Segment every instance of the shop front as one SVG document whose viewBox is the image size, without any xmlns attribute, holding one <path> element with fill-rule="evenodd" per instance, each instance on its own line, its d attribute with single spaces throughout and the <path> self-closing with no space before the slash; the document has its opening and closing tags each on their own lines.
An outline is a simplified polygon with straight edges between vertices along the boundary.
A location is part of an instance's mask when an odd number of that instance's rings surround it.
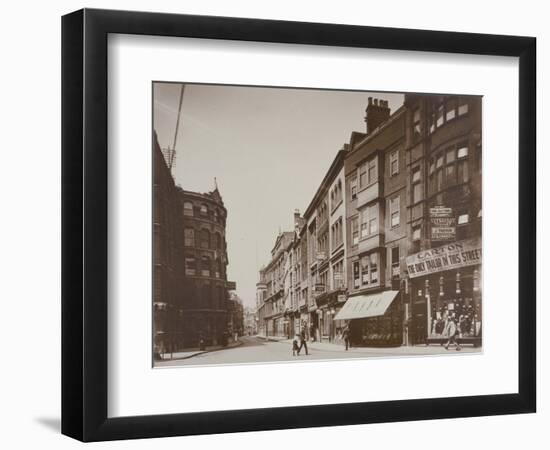
<svg viewBox="0 0 550 450">
<path fill-rule="evenodd" d="M 408 273 L 411 280 L 411 300 L 410 338 L 414 344 L 428 344 L 445 342 L 449 337 L 446 332 L 446 326 L 451 319 L 458 327 L 458 340 L 465 344 L 481 345 L 482 328 L 481 271 L 481 240 L 476 238 L 456 242 L 414 254 L 407 258 Z"/>
<path fill-rule="evenodd" d="M 316 297 L 318 328 L 321 341 L 330 342 L 341 342 L 341 337 L 345 323 L 341 320 L 336 320 L 336 316 L 339 312 L 346 300 L 345 289 L 337 289 L 320 295 Z"/>
<path fill-rule="evenodd" d="M 399 300 L 399 291 L 393 290 L 387 290 L 369 294 L 358 295 L 348 298 L 345 304 L 335 316 L 335 322 L 345 323 L 349 326 L 351 346 L 371 346 L 380 347 L 401 345 L 403 336 L 402 327 L 403 319 L 402 309 Z"/>
</svg>

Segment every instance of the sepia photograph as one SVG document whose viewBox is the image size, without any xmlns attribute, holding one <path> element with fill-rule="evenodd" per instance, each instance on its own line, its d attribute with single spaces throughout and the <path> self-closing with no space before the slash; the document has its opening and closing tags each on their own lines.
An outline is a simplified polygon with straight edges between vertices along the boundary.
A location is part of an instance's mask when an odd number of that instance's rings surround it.
<svg viewBox="0 0 550 450">
<path fill-rule="evenodd" d="M 153 238 L 152 365 L 159 368 L 215 365 L 321 361 L 359 358 L 462 355 L 482 352 L 482 96 L 455 94 L 360 91 L 260 86 L 218 85 L 155 80 L 152 84 Z"/>
</svg>

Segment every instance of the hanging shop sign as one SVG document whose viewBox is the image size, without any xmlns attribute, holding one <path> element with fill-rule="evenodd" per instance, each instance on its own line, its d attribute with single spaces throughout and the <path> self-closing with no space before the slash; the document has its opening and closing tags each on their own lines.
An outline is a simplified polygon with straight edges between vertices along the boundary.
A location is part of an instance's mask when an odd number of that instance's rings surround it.
<svg viewBox="0 0 550 450">
<path fill-rule="evenodd" d="M 444 241 L 456 239 L 456 219 L 453 215 L 452 208 L 441 206 L 430 208 L 430 217 L 431 241 Z"/>
<path fill-rule="evenodd" d="M 439 272 L 468 266 L 481 264 L 482 252 L 480 238 L 474 238 L 466 240 L 454 242 L 454 243 L 427 250 L 411 255 L 406 258 L 407 268 L 410 277 L 413 278 Z"/>
</svg>

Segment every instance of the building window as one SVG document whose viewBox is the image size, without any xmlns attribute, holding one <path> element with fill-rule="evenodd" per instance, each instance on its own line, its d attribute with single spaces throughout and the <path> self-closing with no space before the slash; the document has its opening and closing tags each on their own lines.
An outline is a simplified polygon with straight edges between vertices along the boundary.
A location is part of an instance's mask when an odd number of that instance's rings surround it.
<svg viewBox="0 0 550 450">
<path fill-rule="evenodd" d="M 421 134 L 421 128 L 420 109 L 416 108 L 413 113 L 413 138 L 416 139 L 420 138 Z"/>
<path fill-rule="evenodd" d="M 374 253 L 362 257 L 360 262 L 361 274 L 361 284 L 364 286 L 371 285 L 375 285 L 379 283 L 378 267 L 379 265 L 379 253 Z"/>
<path fill-rule="evenodd" d="M 358 217 L 353 217 L 351 220 L 351 227 L 352 241 L 352 245 L 357 245 L 359 242 L 359 222 Z"/>
<path fill-rule="evenodd" d="M 392 272 L 391 274 L 392 278 L 401 276 L 400 275 L 400 255 L 399 246 L 395 246 L 397 247 L 392 247 L 391 252 L 391 262 Z"/>
<path fill-rule="evenodd" d="M 467 100 L 465 99 L 460 99 L 459 101 L 458 112 L 458 116 L 466 115 L 467 114 L 469 110 L 469 106 Z"/>
<path fill-rule="evenodd" d="M 195 245 L 195 238 L 194 229 L 190 228 L 185 228 L 184 231 L 184 245 L 188 247 L 194 247 Z"/>
<path fill-rule="evenodd" d="M 193 276 L 196 275 L 196 259 L 193 257 L 186 257 L 185 260 L 185 274 L 189 276 Z"/>
<path fill-rule="evenodd" d="M 361 239 L 372 235 L 378 232 L 378 205 L 376 204 L 374 205 L 368 206 L 360 212 L 361 218 Z"/>
<path fill-rule="evenodd" d="M 400 225 L 400 198 L 396 197 L 390 200 L 390 223 L 392 228 Z"/>
<path fill-rule="evenodd" d="M 446 104 L 446 117 L 445 115 L 446 122 L 448 122 L 452 120 L 456 117 L 456 112 L 457 102 L 455 98 L 448 100 Z"/>
<path fill-rule="evenodd" d="M 200 231 L 200 247 L 205 249 L 209 249 L 210 247 L 210 234 L 208 230 L 204 229 Z"/>
<path fill-rule="evenodd" d="M 204 204 L 203 203 L 200 207 L 200 214 L 203 216 L 207 216 L 208 214 L 208 206 Z"/>
<path fill-rule="evenodd" d="M 342 220 L 340 217 L 332 226 L 331 228 L 332 236 L 332 248 L 333 250 L 337 248 L 343 243 L 343 239 Z"/>
<path fill-rule="evenodd" d="M 214 263 L 215 267 L 215 277 L 219 279 L 222 272 L 222 265 L 220 260 L 218 259 L 216 259 Z"/>
<path fill-rule="evenodd" d="M 370 280 L 369 273 L 369 267 L 370 257 L 368 256 L 363 256 L 361 259 L 361 270 L 362 274 L 361 279 L 363 285 L 368 285 Z"/>
<path fill-rule="evenodd" d="M 458 225 L 467 224 L 469 221 L 469 214 L 465 213 L 464 214 L 460 214 L 458 217 Z"/>
<path fill-rule="evenodd" d="M 201 256 L 201 275 L 209 277 L 210 275 L 210 257 L 206 255 Z"/>
<path fill-rule="evenodd" d="M 340 261 L 332 266 L 333 276 L 333 289 L 340 289 L 344 287 L 345 286 L 344 282 L 343 273 L 343 261 Z"/>
<path fill-rule="evenodd" d="M 393 151 L 395 152 L 390 153 L 390 176 L 398 175 L 399 171 L 399 152 L 397 151 Z"/>
<path fill-rule="evenodd" d="M 359 184 L 361 189 L 374 183 L 377 181 L 377 158 L 375 157 L 370 160 L 365 162 L 360 166 L 359 171 Z"/>
<path fill-rule="evenodd" d="M 342 200 L 342 187 L 341 180 L 338 180 L 337 184 L 334 187 L 331 193 L 331 209 L 335 209 Z"/>
<path fill-rule="evenodd" d="M 459 159 L 464 158 L 468 156 L 468 147 L 466 146 L 461 146 L 459 149 L 458 147 L 457 156 Z"/>
<path fill-rule="evenodd" d="M 193 208 L 193 204 L 190 202 L 184 202 L 184 216 L 192 217 L 194 214 Z"/>
<path fill-rule="evenodd" d="M 353 285 L 355 289 L 359 288 L 361 284 L 360 275 L 360 265 L 359 261 L 355 261 L 354 263 L 353 261 Z"/>
<path fill-rule="evenodd" d="M 377 284 L 378 282 L 378 254 L 373 252 L 370 256 L 370 266 L 369 268 L 370 272 L 371 284 Z"/>
<path fill-rule="evenodd" d="M 421 239 L 421 227 L 419 226 L 417 227 L 413 227 L 412 236 L 413 241 L 417 241 Z"/>
<path fill-rule="evenodd" d="M 415 204 L 420 201 L 422 200 L 422 189 L 421 178 L 420 167 L 415 167 L 414 169 L 413 167 L 412 178 L 413 187 L 412 190 L 412 203 Z"/>
<path fill-rule="evenodd" d="M 441 104 L 437 106 L 436 121 L 436 127 L 440 127 L 443 125 L 444 121 L 444 106 L 445 105 Z"/>
<path fill-rule="evenodd" d="M 350 182 L 350 195 L 352 200 L 355 200 L 357 197 L 357 177 L 353 177 Z"/>
</svg>

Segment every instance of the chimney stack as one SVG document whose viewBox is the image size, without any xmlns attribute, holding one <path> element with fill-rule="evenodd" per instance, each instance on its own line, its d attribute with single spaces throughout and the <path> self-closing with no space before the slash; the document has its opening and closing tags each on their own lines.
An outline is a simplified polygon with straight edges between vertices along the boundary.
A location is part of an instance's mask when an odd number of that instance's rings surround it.
<svg viewBox="0 0 550 450">
<path fill-rule="evenodd" d="M 368 97 L 368 104 L 366 110 L 366 114 L 365 118 L 367 135 L 369 134 L 378 127 L 384 122 L 389 119 L 390 115 L 390 109 L 388 105 L 388 101 L 380 99 L 373 99 L 372 97 Z"/>
</svg>

